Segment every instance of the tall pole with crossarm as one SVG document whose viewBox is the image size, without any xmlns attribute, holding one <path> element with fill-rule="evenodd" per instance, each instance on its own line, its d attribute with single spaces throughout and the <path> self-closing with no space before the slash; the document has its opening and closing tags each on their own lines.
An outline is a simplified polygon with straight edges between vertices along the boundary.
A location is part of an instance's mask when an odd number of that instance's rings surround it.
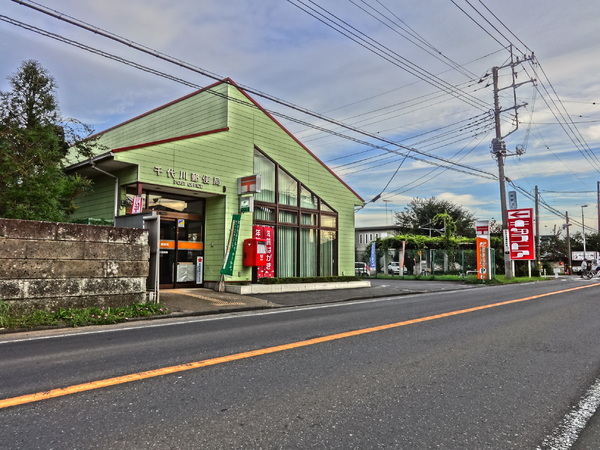
<svg viewBox="0 0 600 450">
<path fill-rule="evenodd" d="M 525 57 L 522 59 L 516 58 L 516 62 L 513 58 L 511 45 L 511 62 L 504 66 L 492 68 L 494 100 L 495 137 L 492 141 L 492 154 L 497 159 L 499 176 L 500 198 L 502 225 L 504 239 L 508 240 L 508 217 L 506 197 L 506 178 L 504 168 L 504 161 L 507 155 L 507 150 L 504 138 L 518 129 L 518 123 L 517 112 L 518 108 L 527 104 L 517 105 L 516 92 L 516 88 L 526 83 L 536 81 L 534 80 L 529 80 L 523 83 L 516 83 L 516 76 L 514 67 L 526 61 L 534 59 L 533 55 Z M 514 109 L 515 115 L 515 128 L 505 135 L 502 135 L 501 126 L 501 113 Z M 512 106 L 502 110 L 499 100 L 499 92 L 504 89 L 512 88 L 514 96 L 514 102 Z M 499 88 L 499 69 L 510 67 L 512 71 L 512 84 L 504 88 Z M 514 278 L 510 256 L 510 250 L 505 251 L 504 260 L 505 272 L 506 279 Z M 509 242 L 505 242 L 504 249 L 509 249 Z M 517 154 L 521 155 L 524 149 L 517 149 Z"/>
</svg>

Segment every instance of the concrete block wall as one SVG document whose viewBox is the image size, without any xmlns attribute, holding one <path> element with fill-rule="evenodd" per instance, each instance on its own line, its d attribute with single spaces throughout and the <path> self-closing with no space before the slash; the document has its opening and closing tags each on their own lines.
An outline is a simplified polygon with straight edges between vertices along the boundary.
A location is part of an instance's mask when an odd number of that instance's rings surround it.
<svg viewBox="0 0 600 450">
<path fill-rule="evenodd" d="M 120 306 L 146 301 L 146 281 L 149 271 L 149 250 L 147 230 L 61 223 L 0 219 L 0 299 L 17 307 L 47 309 L 96 306 Z"/>
</svg>

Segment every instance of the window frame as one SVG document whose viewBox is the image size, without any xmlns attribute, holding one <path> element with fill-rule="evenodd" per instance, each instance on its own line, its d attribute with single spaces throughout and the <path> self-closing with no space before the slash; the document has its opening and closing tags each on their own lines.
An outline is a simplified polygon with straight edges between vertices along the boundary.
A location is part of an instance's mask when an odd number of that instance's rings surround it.
<svg viewBox="0 0 600 450">
<path fill-rule="evenodd" d="M 336 232 L 332 251 L 335 256 L 331 270 L 332 274 L 338 274 L 339 266 L 337 259 L 339 239 L 339 215 L 337 211 L 283 167 L 255 146 L 253 150 L 274 164 L 274 173 L 275 177 L 274 192 L 275 203 L 255 200 L 255 208 L 264 207 L 274 210 L 274 221 L 256 219 L 256 213 L 253 214 L 253 224 L 272 226 L 275 230 L 275 247 L 278 248 L 277 236 L 279 227 L 293 227 L 298 229 L 296 236 L 296 253 L 295 270 L 296 276 L 301 276 L 302 265 L 300 260 L 301 250 L 301 229 L 316 229 L 317 276 L 322 276 L 321 246 L 322 232 Z M 279 177 L 280 171 L 296 182 L 296 190 L 297 206 L 279 203 Z M 302 192 L 309 193 L 317 201 L 314 209 L 302 205 Z M 296 223 L 285 222 L 280 220 L 280 212 L 296 213 Z M 302 214 L 316 215 L 316 224 L 302 224 Z M 332 218 L 335 226 L 323 226 L 323 218 Z M 275 275 L 278 276 L 278 263 L 276 260 L 275 269 Z"/>
</svg>

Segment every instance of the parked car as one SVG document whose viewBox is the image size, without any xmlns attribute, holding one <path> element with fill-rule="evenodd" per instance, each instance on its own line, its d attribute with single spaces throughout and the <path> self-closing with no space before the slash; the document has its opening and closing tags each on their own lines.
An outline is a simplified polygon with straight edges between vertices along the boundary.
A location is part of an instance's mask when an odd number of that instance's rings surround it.
<svg viewBox="0 0 600 450">
<path fill-rule="evenodd" d="M 400 273 L 400 266 L 399 262 L 392 262 L 388 264 L 388 273 L 394 275 L 399 275 Z M 407 270 L 406 266 L 404 267 L 403 268 L 403 274 L 407 274 Z"/>
<path fill-rule="evenodd" d="M 364 276 L 369 275 L 370 269 L 369 271 L 369 267 L 366 263 L 362 262 L 355 262 L 355 275 L 358 276 Z"/>
</svg>

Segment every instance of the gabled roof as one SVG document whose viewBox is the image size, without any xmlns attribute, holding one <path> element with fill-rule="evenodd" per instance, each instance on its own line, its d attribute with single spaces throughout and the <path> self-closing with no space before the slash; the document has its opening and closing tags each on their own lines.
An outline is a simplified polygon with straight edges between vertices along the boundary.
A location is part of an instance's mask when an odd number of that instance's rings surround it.
<svg viewBox="0 0 600 450">
<path fill-rule="evenodd" d="M 331 169 L 324 163 L 277 120 L 242 88 L 237 85 L 231 78 L 226 78 L 222 80 L 163 105 L 96 134 L 95 136 L 100 136 L 108 132 L 112 131 L 162 110 L 222 84 L 227 84 L 234 87 L 241 93 L 258 109 L 267 116 L 282 130 L 289 136 L 313 158 L 327 170 L 361 202 L 365 200 L 359 195 Z M 219 129 L 204 131 L 200 133 L 180 136 L 167 137 L 158 141 L 145 142 L 118 148 L 111 149 L 112 152 L 121 152 L 163 143 L 186 139 L 203 135 L 228 131 L 228 128 L 219 128 Z"/>
</svg>

